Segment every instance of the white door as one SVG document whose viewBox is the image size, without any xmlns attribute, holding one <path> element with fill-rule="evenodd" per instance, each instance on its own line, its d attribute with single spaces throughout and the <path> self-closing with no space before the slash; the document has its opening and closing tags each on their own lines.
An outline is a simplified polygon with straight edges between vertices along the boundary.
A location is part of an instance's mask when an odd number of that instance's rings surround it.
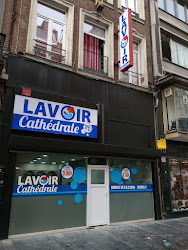
<svg viewBox="0 0 188 250">
<path fill-rule="evenodd" d="M 88 164 L 88 168 L 87 189 L 87 227 L 92 226 L 102 225 L 109 224 L 109 166 L 89 165 Z"/>
</svg>

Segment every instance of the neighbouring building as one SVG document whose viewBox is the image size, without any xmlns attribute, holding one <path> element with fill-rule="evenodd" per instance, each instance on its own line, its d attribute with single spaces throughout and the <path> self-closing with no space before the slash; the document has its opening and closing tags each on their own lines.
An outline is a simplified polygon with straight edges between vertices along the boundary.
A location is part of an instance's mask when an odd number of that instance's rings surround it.
<svg viewBox="0 0 188 250">
<path fill-rule="evenodd" d="M 184 216 L 188 216 L 188 1 L 172 0 L 150 0 L 151 16 L 152 40 L 152 45 L 154 68 L 154 76 L 156 88 L 155 91 L 156 100 L 159 100 L 159 104 L 156 108 L 156 112 L 158 119 L 158 131 L 157 133 L 158 139 L 162 138 L 166 138 L 167 142 L 167 150 L 163 154 L 161 158 L 161 184 L 164 216 L 168 218 Z"/>
<path fill-rule="evenodd" d="M 0 186 L 0 238 L 6 238 L 12 235 L 68 228 L 85 227 L 116 223 L 132 220 L 161 219 L 161 211 L 157 162 L 160 157 L 160 151 L 155 150 L 155 136 L 153 96 L 150 86 L 153 79 L 149 2 L 145 0 L 124 1 L 116 0 L 107 0 L 96 9 L 94 0 L 48 0 L 44 1 L 30 0 L 5 0 L 4 5 L 4 10 L 1 33 L 6 34 L 5 48 L 8 48 L 1 53 L 5 61 L 2 71 L 5 76 L 2 84 L 3 102 L 1 108 L 0 169 L 1 173 Z M 134 66 L 124 73 L 120 73 L 119 60 L 119 17 L 128 6 L 132 9 L 133 54 Z"/>
</svg>

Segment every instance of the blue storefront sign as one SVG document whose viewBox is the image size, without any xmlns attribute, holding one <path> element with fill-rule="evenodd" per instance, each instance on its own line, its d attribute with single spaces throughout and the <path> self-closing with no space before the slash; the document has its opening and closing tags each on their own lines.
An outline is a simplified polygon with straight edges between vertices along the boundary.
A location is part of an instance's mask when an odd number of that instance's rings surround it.
<svg viewBox="0 0 188 250">
<path fill-rule="evenodd" d="M 84 137 L 97 138 L 98 114 L 97 110 L 80 107 L 71 105 L 53 102 L 35 98 L 28 97 L 24 96 L 16 95 L 15 98 L 13 115 L 12 128 L 15 129 L 42 132 L 59 134 L 79 136 Z"/>
</svg>

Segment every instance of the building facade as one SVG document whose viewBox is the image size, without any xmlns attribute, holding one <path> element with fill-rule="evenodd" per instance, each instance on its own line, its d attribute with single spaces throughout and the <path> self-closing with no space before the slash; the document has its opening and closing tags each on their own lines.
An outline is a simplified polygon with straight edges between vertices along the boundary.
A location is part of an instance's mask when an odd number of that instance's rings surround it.
<svg viewBox="0 0 188 250">
<path fill-rule="evenodd" d="M 148 1 L 121 1 L 111 0 L 105 1 L 98 9 L 95 5 L 97 1 L 78 1 L 50 0 L 46 1 L 28 0 L 7 0 L 5 4 L 2 25 L 2 33 L 6 34 L 5 45 L 8 49 L 8 53 L 2 52 L 6 62 L 3 71 L 7 78 L 2 84 L 4 101 L 2 105 L 1 134 L 1 154 L 0 158 L 1 172 L 1 194 L 0 213 L 2 224 L 0 237 L 5 238 L 12 235 L 68 228 L 85 227 L 123 222 L 128 220 L 161 219 L 161 212 L 157 161 L 161 153 L 155 149 L 155 135 L 153 97 L 149 84 L 152 80 L 152 52 L 150 30 L 150 14 Z M 119 36 L 118 31 L 119 17 L 128 6 L 132 9 L 133 54 L 134 66 L 127 72 L 121 73 L 119 68 Z"/>
<path fill-rule="evenodd" d="M 166 138 L 167 142 L 167 150 L 163 154 L 161 161 L 161 183 L 163 202 L 164 216 L 167 218 L 183 216 L 188 216 L 188 141 L 187 112 L 187 102 L 188 70 L 188 6 L 187 1 L 171 0 L 160 0 L 156 1 L 150 0 L 151 11 L 152 43 L 153 49 L 154 71 L 154 76 L 156 87 L 156 97 L 159 101 L 159 105 L 156 108 L 156 113 L 158 117 L 158 139 L 162 138 Z"/>
</svg>

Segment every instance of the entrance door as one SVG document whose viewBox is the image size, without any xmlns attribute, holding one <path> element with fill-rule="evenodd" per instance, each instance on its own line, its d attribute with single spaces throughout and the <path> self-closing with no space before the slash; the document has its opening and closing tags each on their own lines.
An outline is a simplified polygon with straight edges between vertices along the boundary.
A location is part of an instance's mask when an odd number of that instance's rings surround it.
<svg viewBox="0 0 188 250">
<path fill-rule="evenodd" d="M 102 225 L 109 224 L 109 166 L 88 165 L 88 169 L 87 188 L 87 227 L 92 226 Z"/>
</svg>

